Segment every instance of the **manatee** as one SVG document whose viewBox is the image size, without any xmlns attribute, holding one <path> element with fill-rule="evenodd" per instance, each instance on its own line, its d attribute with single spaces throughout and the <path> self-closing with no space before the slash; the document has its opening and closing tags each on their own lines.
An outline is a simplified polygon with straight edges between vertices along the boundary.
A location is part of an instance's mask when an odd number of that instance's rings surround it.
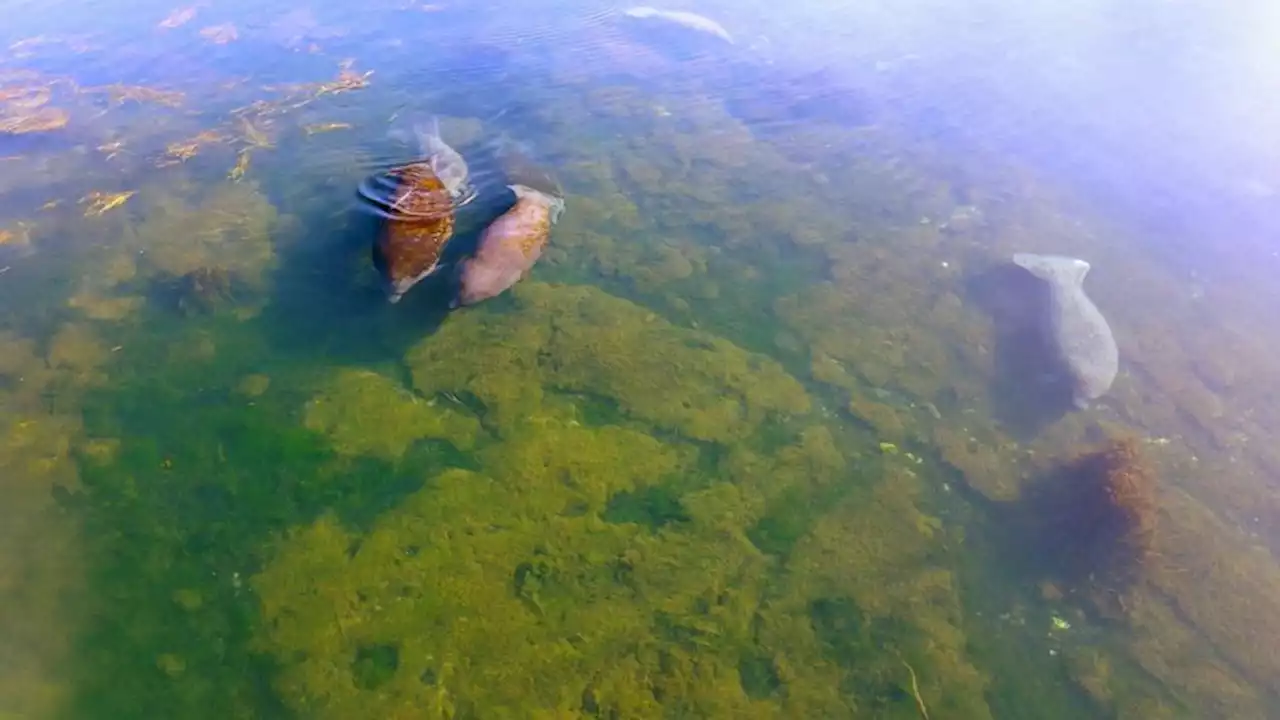
<svg viewBox="0 0 1280 720">
<path fill-rule="evenodd" d="M 462 264 L 460 271 L 461 289 L 453 306 L 474 304 L 505 292 L 529 272 L 540 256 L 548 240 L 551 230 L 565 207 L 564 200 L 558 196 L 526 186 L 517 184 L 509 186 L 518 199 L 515 205 L 486 228 L 479 241 L 476 255 Z"/>
<path fill-rule="evenodd" d="M 373 261 L 386 280 L 390 303 L 396 303 L 412 287 L 437 270 L 443 249 L 453 236 L 455 220 L 455 210 L 450 192 L 442 179 L 437 176 L 428 162 L 421 161 L 398 169 L 394 174 L 396 185 L 384 225 L 373 248 Z"/>
<path fill-rule="evenodd" d="M 693 30 L 715 36 L 731 44 L 734 42 L 732 36 L 718 23 L 704 16 L 685 11 L 673 11 L 644 6 L 637 6 L 625 10 L 623 14 L 629 18 L 640 19 L 650 19 L 668 22 Z"/>
<path fill-rule="evenodd" d="M 1071 257 L 1020 253 L 1013 256 L 1013 262 L 1048 284 L 1050 293 L 1046 320 L 1051 339 L 1072 381 L 1073 404 L 1081 410 L 1108 391 L 1118 371 L 1118 349 L 1112 332 L 1105 318 L 1083 289 L 1083 281 L 1091 266 L 1084 260 Z"/>
</svg>

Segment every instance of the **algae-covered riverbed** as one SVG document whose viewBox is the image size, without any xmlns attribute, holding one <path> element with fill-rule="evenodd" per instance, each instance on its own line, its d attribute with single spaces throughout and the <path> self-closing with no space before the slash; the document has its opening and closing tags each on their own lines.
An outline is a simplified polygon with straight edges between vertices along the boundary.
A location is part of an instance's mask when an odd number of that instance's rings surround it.
<svg viewBox="0 0 1280 720">
<path fill-rule="evenodd" d="M 179 7 L 20 6 L 0 50 L 0 718 L 976 718 L 1280 718 L 1280 568 L 1276 563 L 1276 379 L 1265 253 L 1252 234 L 1269 216 L 1238 194 L 1231 252 L 1209 242 L 1208 189 L 1166 212 L 1114 174 L 1083 114 L 1003 101 L 1035 73 L 990 73 L 1008 32 L 1052 18 L 984 9 L 1002 23 L 933 45 L 956 18 L 921 1 L 900 17 L 873 3 L 858 11 L 861 45 L 835 45 L 824 63 L 800 51 L 816 11 L 705 5 L 732 37 L 637 21 L 607 3 L 427 3 L 388 1 L 363 6 L 280 7 L 218 2 Z M 505 182 L 552 181 L 567 206 L 532 274 L 494 300 L 450 311 L 448 283 L 429 279 L 389 304 L 368 250 L 382 221 L 358 198 L 362 181 L 417 154 L 412 128 L 431 119 L 469 162 L 479 196 L 460 211 L 448 261 L 463 257 L 506 202 Z M 1084 286 L 1116 335 L 1122 368 L 1109 393 L 1084 411 L 1065 406 L 1036 331 L 1044 288 L 1007 261 L 1015 252 L 1070 254 L 1093 264 Z M 1066 84 L 1066 60 L 1023 38 L 1047 76 Z"/>
</svg>

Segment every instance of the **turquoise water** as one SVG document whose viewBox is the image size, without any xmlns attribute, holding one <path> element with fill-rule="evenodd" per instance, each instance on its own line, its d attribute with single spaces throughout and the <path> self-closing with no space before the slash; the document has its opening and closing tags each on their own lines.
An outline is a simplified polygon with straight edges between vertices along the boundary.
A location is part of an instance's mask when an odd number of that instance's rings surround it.
<svg viewBox="0 0 1280 720">
<path fill-rule="evenodd" d="M 732 32 L 733 41 L 627 17 L 607 2 L 432 4 L 410 0 L 352 6 L 24 4 L 0 34 L 0 471 L 0 718 L 1280 718 L 1280 568 L 1276 568 L 1273 327 L 1274 142 L 1267 133 L 1272 70 L 1255 35 L 1271 25 L 1265 6 L 1225 21 L 1200 6 L 1154 3 L 1123 12 L 1054 3 L 771 8 L 713 2 L 697 7 Z M 460 210 L 446 260 L 466 258 L 483 228 L 512 204 L 505 183 L 548 179 L 563 190 L 567 207 L 533 273 L 500 297 L 453 312 L 448 272 L 389 305 L 369 253 L 382 222 L 356 190 L 392 166 L 418 159 L 412 127 L 433 118 L 469 163 L 479 196 Z M 1017 251 L 1077 255 L 1093 264 L 1084 286 L 1116 334 L 1122 368 L 1109 393 L 1085 411 L 1071 410 L 1037 331 L 1044 288 L 1007 261 Z"/>
</svg>

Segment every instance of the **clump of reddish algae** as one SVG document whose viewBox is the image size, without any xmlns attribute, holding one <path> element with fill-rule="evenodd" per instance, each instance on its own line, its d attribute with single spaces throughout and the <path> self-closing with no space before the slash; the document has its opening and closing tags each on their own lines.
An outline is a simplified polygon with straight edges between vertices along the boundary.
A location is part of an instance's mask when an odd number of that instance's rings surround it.
<svg viewBox="0 0 1280 720">
<path fill-rule="evenodd" d="M 1049 562 L 1054 574 L 1069 586 L 1103 597 L 1112 596 L 1117 599 L 1141 577 L 1154 543 L 1158 511 L 1155 472 L 1140 453 L 1136 440 L 1131 437 L 1113 437 L 1103 446 L 1077 455 L 1052 470 L 1022 501 L 1029 510 L 1030 529 L 1037 541 L 1037 549 Z"/>
</svg>

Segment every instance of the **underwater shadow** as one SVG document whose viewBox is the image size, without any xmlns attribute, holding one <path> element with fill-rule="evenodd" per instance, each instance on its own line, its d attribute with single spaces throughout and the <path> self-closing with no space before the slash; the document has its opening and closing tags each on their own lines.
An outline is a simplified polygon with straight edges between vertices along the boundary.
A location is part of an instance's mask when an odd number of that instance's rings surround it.
<svg viewBox="0 0 1280 720">
<path fill-rule="evenodd" d="M 1012 263 L 1002 263 L 970 276 L 965 283 L 966 298 L 991 318 L 994 335 L 994 374 L 989 387 L 997 422 L 1013 437 L 1021 441 L 1030 440 L 1072 410 L 1072 390 L 1067 372 L 1048 339 L 1044 323 L 1050 298 L 1047 285 Z"/>
</svg>

